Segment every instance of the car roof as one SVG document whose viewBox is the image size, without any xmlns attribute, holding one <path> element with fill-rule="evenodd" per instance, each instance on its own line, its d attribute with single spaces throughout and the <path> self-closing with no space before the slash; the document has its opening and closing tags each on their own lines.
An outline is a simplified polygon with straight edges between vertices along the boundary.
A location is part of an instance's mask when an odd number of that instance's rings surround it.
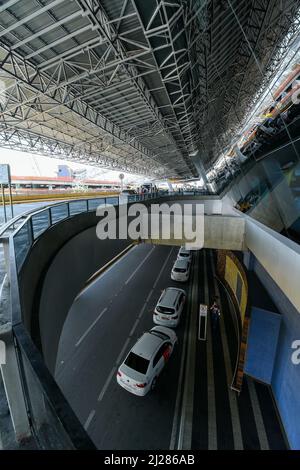
<svg viewBox="0 0 300 470">
<path fill-rule="evenodd" d="M 179 251 L 181 254 L 181 252 L 185 253 L 186 251 L 186 253 L 190 253 L 190 250 L 187 249 L 183 246 L 182 245 Z"/>
<path fill-rule="evenodd" d="M 175 303 L 180 293 L 181 295 L 182 291 L 183 290 L 171 287 L 170 287 L 166 289 L 165 289 L 163 293 L 159 302 L 159 305 L 166 306 L 173 306 Z"/>
<path fill-rule="evenodd" d="M 178 268 L 184 268 L 184 270 L 187 266 L 189 262 L 189 260 L 187 259 L 177 259 L 174 264 L 174 269 L 175 267 Z"/>
<path fill-rule="evenodd" d="M 146 331 L 134 346 L 131 351 L 132 352 L 146 359 L 150 360 L 153 355 L 158 348 L 162 343 L 163 342 L 162 338 L 161 338 L 156 335 Z"/>
</svg>

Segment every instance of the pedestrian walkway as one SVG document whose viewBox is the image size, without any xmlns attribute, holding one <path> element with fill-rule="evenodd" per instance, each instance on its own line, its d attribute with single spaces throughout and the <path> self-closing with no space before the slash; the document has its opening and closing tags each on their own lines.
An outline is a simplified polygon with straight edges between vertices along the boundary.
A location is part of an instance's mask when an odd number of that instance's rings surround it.
<svg viewBox="0 0 300 470">
<path fill-rule="evenodd" d="M 235 366 L 238 345 L 233 308 L 224 288 L 219 284 L 214 276 L 216 263 L 213 251 L 209 250 L 201 250 L 199 260 L 200 265 L 199 274 L 199 303 L 211 304 L 215 295 L 219 295 L 221 315 L 218 327 L 213 333 L 209 317 L 207 327 L 207 341 L 197 341 L 195 373 L 194 409 L 192 441 L 192 449 L 216 449 L 220 450 L 233 449 L 248 449 L 277 450 L 286 449 L 287 445 L 272 398 L 270 387 L 245 376 L 242 391 L 239 395 L 230 390 L 230 386 Z"/>
</svg>

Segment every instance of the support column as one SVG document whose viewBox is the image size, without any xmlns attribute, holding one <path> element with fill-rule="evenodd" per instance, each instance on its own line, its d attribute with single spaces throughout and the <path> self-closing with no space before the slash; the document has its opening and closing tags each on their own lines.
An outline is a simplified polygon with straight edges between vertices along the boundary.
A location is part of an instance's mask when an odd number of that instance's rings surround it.
<svg viewBox="0 0 300 470">
<path fill-rule="evenodd" d="M 251 251 L 245 251 L 244 254 L 243 258 L 243 262 L 248 271 L 252 271 L 253 269 L 254 257 Z"/>
<path fill-rule="evenodd" d="M 0 356 L 0 365 L 2 377 L 7 399 L 15 435 L 17 441 L 20 442 L 30 437 L 31 435 L 30 425 L 25 401 L 23 388 L 20 376 L 20 370 L 13 337 L 11 324 L 8 323 L 0 327 L 0 342 L 2 354 Z"/>
<path fill-rule="evenodd" d="M 190 154 L 190 156 L 197 170 L 199 175 L 202 179 L 204 184 L 204 186 L 207 190 L 208 181 L 206 175 L 206 174 L 201 158 L 199 151 L 198 151 L 194 154 Z"/>
</svg>

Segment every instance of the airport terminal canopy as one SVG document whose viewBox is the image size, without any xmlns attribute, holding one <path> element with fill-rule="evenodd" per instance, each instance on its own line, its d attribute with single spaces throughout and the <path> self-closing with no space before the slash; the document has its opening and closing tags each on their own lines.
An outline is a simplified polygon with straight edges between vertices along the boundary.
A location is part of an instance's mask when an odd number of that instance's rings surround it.
<svg viewBox="0 0 300 470">
<path fill-rule="evenodd" d="M 94 165 L 163 178 L 193 178 L 199 176 L 199 168 L 208 170 L 232 140 L 234 132 L 240 127 L 247 112 L 260 91 L 276 73 L 282 59 L 299 29 L 299 0 L 49 0 L 2 0 L 0 4 L 0 146 L 54 156 Z"/>
</svg>

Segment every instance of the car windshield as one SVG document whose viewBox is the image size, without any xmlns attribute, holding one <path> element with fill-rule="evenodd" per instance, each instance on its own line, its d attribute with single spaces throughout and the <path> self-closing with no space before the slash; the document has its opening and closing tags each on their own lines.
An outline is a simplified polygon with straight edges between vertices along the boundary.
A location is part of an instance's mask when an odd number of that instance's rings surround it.
<svg viewBox="0 0 300 470">
<path fill-rule="evenodd" d="M 181 252 L 181 256 L 184 257 L 189 257 L 189 253 L 187 252 Z"/>
<path fill-rule="evenodd" d="M 149 364 L 149 360 L 146 359 L 132 352 L 130 352 L 125 361 L 125 365 L 138 372 L 142 374 L 146 374 Z"/>
<path fill-rule="evenodd" d="M 174 272 L 183 273 L 187 272 L 186 271 L 186 269 L 184 268 L 174 268 Z"/>
<path fill-rule="evenodd" d="M 171 314 L 171 315 L 175 313 L 174 309 L 172 308 L 160 306 L 157 306 L 157 311 L 161 312 L 159 313 Z"/>
<path fill-rule="evenodd" d="M 151 335 L 152 334 L 159 337 L 160 338 L 164 340 L 170 339 L 170 337 L 160 331 L 156 331 L 158 330 L 154 331 L 151 331 Z"/>
</svg>

